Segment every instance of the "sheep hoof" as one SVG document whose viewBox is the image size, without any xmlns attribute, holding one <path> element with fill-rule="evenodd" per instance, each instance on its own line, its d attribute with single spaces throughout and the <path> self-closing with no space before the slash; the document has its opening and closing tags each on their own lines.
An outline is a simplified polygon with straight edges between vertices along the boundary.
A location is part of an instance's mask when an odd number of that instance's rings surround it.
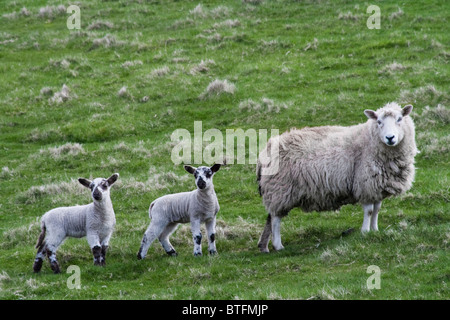
<svg viewBox="0 0 450 320">
<path fill-rule="evenodd" d="M 137 259 L 140 260 L 141 260 L 145 257 L 142 257 L 140 251 L 137 255 Z"/>
<path fill-rule="evenodd" d="M 276 247 L 274 247 L 275 252 L 276 251 L 279 251 L 284 250 L 284 246 L 280 245 L 282 246 Z"/>
<path fill-rule="evenodd" d="M 217 253 L 217 251 L 215 250 L 209 250 L 209 254 L 212 255 L 216 255 Z"/>
<path fill-rule="evenodd" d="M 201 252 L 198 252 L 194 253 L 194 256 L 202 256 L 202 253 Z"/>
<path fill-rule="evenodd" d="M 173 248 L 172 250 L 165 252 L 170 256 L 174 257 L 178 256 L 178 254 Z"/>
<path fill-rule="evenodd" d="M 269 253 L 270 252 L 268 248 L 259 248 L 261 253 Z"/>
</svg>

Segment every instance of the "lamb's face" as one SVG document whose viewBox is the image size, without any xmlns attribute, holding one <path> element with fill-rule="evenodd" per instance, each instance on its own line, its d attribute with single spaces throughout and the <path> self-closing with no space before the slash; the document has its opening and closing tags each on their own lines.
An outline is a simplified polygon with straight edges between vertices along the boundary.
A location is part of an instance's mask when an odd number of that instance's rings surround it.
<svg viewBox="0 0 450 320">
<path fill-rule="evenodd" d="M 401 109 L 400 106 L 395 103 L 391 103 L 386 106 L 380 109 L 376 112 L 371 110 L 365 110 L 364 112 L 369 119 L 376 121 L 377 131 L 379 137 L 382 142 L 388 146 L 393 147 L 398 145 L 402 140 L 405 134 L 404 122 L 405 122 L 403 118 L 409 115 L 413 108 L 410 104 Z"/>
<path fill-rule="evenodd" d="M 107 179 L 103 178 L 97 178 L 92 181 L 82 178 L 78 179 L 81 184 L 91 190 L 91 195 L 94 201 L 101 201 L 109 197 L 110 188 L 115 182 L 120 174 L 116 173 L 111 176 L 111 177 Z"/>
<path fill-rule="evenodd" d="M 185 166 L 185 170 L 194 175 L 195 179 L 196 186 L 200 189 L 206 189 L 212 186 L 213 185 L 212 178 L 213 180 L 213 176 L 220 168 L 220 164 L 216 164 L 211 167 L 202 166 L 197 168 L 196 168 L 189 166 Z"/>
</svg>

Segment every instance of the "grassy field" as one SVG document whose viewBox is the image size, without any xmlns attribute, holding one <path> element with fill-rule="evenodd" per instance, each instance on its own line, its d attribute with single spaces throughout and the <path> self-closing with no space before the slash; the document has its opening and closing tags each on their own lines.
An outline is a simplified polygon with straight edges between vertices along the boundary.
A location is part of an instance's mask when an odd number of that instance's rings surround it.
<svg viewBox="0 0 450 320">
<path fill-rule="evenodd" d="M 68 1 L 2 0 L 0 12 L 0 299 L 449 299 L 450 186 L 449 23 L 450 2 L 444 0 L 395 2 L 391 1 L 354 2 L 350 1 L 163 1 L 159 0 L 75 1 L 81 10 L 81 30 L 69 30 L 66 25 Z M 304 213 L 296 208 L 282 222 L 282 235 L 285 251 L 260 254 L 256 245 L 267 216 L 258 193 L 254 164 L 228 164 L 216 174 L 214 182 L 221 208 L 217 219 L 217 256 L 208 256 L 203 242 L 204 256 L 193 258 L 190 226 L 184 224 L 170 238 L 179 254 L 175 259 L 167 256 L 157 241 L 152 246 L 145 261 L 135 259 L 143 234 L 149 223 L 148 208 L 151 201 L 164 194 L 192 190 L 195 186 L 191 176 L 171 161 L 171 132 L 180 127 L 193 133 L 194 121 L 202 121 L 203 132 L 209 129 L 275 129 L 332 124 L 351 125 L 367 121 L 362 110 L 378 108 L 390 101 L 413 104 L 419 154 L 416 159 L 417 174 L 413 188 L 403 196 L 385 200 L 380 213 L 380 232 L 360 235 L 363 214 L 360 206 L 345 206 L 338 212 Z M 90 203 L 90 193 L 75 181 L 79 177 L 108 177 L 116 171 L 121 176 L 111 192 L 117 220 L 105 268 L 95 267 L 86 239 L 68 239 L 57 253 L 63 274 L 53 275 L 47 262 L 39 275 L 32 272 L 40 216 L 54 207 Z M 379 5 L 381 12 L 381 29 L 367 29 L 368 5 Z M 69 275 L 64 271 L 72 264 L 81 269 L 81 290 L 67 288 Z M 381 269 L 381 288 L 370 290 L 366 284 L 370 264 Z M 216 92 L 207 86 L 216 79 L 228 82 Z M 356 231 L 343 237 L 342 232 L 352 227 Z"/>
</svg>

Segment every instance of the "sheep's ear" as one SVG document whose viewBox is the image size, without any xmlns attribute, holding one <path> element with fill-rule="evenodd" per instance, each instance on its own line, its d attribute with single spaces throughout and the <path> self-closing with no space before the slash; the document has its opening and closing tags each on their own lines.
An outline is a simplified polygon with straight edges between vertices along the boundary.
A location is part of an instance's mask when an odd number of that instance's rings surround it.
<svg viewBox="0 0 450 320">
<path fill-rule="evenodd" d="M 406 116 L 410 114 L 413 108 L 413 106 L 411 105 L 407 105 L 403 108 L 402 109 L 402 116 Z"/>
<path fill-rule="evenodd" d="M 213 173 L 218 172 L 221 166 L 221 164 L 215 164 L 211 167 L 210 168 Z"/>
<path fill-rule="evenodd" d="M 370 119 L 377 120 L 378 118 L 378 116 L 375 111 L 367 109 L 368 110 L 364 110 L 364 114 Z"/>
<path fill-rule="evenodd" d="M 186 165 L 185 164 L 184 169 L 191 174 L 195 174 L 194 173 L 196 170 L 196 168 L 188 165 Z"/>
<path fill-rule="evenodd" d="M 107 179 L 107 181 L 110 186 L 115 183 L 119 176 L 119 173 L 114 173 L 112 176 Z"/>
<path fill-rule="evenodd" d="M 90 188 L 90 186 L 92 182 L 90 180 L 83 178 L 79 178 L 78 180 L 80 183 L 81 184 L 86 187 L 89 188 Z"/>
</svg>

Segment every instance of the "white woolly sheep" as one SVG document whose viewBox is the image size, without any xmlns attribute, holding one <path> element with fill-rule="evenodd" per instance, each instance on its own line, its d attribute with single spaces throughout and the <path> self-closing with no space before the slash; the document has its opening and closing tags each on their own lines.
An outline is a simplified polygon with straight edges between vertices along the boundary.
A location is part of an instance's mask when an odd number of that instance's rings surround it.
<svg viewBox="0 0 450 320">
<path fill-rule="evenodd" d="M 116 181 L 120 174 L 116 173 L 107 179 L 101 178 L 97 178 L 92 181 L 82 178 L 78 179 L 81 184 L 91 190 L 91 194 L 94 202 L 83 206 L 61 207 L 53 209 L 42 216 L 41 221 L 41 232 L 36 247 L 38 249 L 33 267 L 34 272 L 39 272 L 46 254 L 49 260 L 51 268 L 54 273 L 60 273 L 60 268 L 56 256 L 56 251 L 63 241 L 68 237 L 80 238 L 86 236 L 94 257 L 94 265 L 104 266 L 106 253 L 109 243 L 110 238 L 112 234 L 116 223 L 115 216 L 110 196 L 110 188 Z"/>
<path fill-rule="evenodd" d="M 202 236 L 200 228 L 201 223 L 205 222 L 206 229 L 208 237 L 208 248 L 211 255 L 217 253 L 215 242 L 215 232 L 216 216 L 219 210 L 219 203 L 214 188 L 212 179 L 214 175 L 220 168 L 221 164 L 216 164 L 209 168 L 204 166 L 196 168 L 189 166 L 184 166 L 185 170 L 194 175 L 197 189 L 193 191 L 167 195 L 159 198 L 152 202 L 149 209 L 149 214 L 151 222 L 144 235 L 142 241 L 139 251 L 137 255 L 138 259 L 144 259 L 152 242 L 157 238 L 168 255 L 174 256 L 178 255 L 169 241 L 170 234 L 175 230 L 179 223 L 191 223 L 191 230 L 193 235 L 195 256 L 202 255 L 201 244 Z"/>
<path fill-rule="evenodd" d="M 269 140 L 265 150 L 260 155 L 257 167 L 257 177 L 259 188 L 268 216 L 266 224 L 258 243 L 259 249 L 263 252 L 268 252 L 268 244 L 271 233 L 274 250 L 283 250 L 280 234 L 281 219 L 294 207 L 300 207 L 304 212 L 314 211 L 338 210 L 342 205 L 359 203 L 363 205 L 364 219 L 361 231 L 378 230 L 378 213 L 383 199 L 403 193 L 411 188 L 415 173 L 414 158 L 417 153 L 414 124 L 409 115 L 413 107 L 409 104 L 402 109 L 397 103 L 393 102 L 376 111 L 368 110 L 363 111 L 369 120 L 365 123 L 348 127 L 334 126 L 326 126 L 291 130 Z M 278 145 L 278 152 L 270 153 L 274 145 Z M 277 172 L 270 172 L 269 167 L 278 168 Z"/>
</svg>

